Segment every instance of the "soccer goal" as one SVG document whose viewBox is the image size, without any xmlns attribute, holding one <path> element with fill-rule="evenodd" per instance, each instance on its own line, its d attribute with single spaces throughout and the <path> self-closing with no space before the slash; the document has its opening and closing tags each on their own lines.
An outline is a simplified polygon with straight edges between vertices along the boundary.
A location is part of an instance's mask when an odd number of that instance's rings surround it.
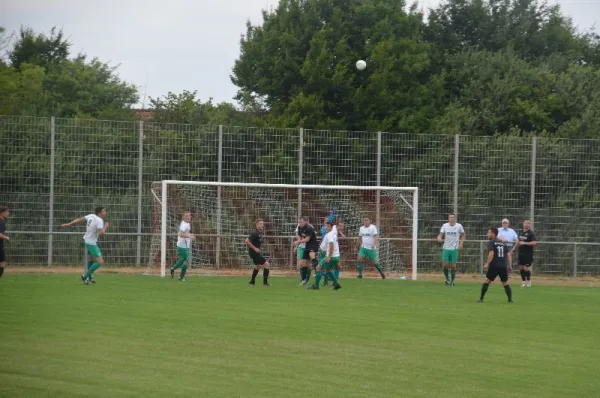
<svg viewBox="0 0 600 398">
<path fill-rule="evenodd" d="M 265 221 L 263 249 L 274 270 L 293 272 L 296 268 L 296 254 L 294 250 L 295 230 L 299 216 L 308 216 L 320 239 L 320 229 L 331 210 L 335 208 L 335 218 L 343 223 L 341 231 L 347 238 L 340 238 L 341 263 L 346 276 L 356 274 L 356 252 L 359 228 L 363 225 L 363 218 L 368 216 L 379 231 L 378 249 L 379 261 L 386 273 L 393 273 L 417 280 L 418 187 L 300 185 L 284 184 L 238 183 L 166 180 L 153 184 L 151 189 L 154 205 L 152 239 L 146 274 L 165 276 L 167 268 L 176 260 L 176 244 L 179 227 L 183 213 L 189 211 L 192 215 L 191 229 L 196 238 L 192 243 L 190 254 L 191 271 L 213 270 L 223 272 L 248 269 L 252 264 L 244 240 L 253 229 L 255 220 L 260 218 Z M 373 269 L 374 264 L 365 263 L 365 270 Z"/>
</svg>

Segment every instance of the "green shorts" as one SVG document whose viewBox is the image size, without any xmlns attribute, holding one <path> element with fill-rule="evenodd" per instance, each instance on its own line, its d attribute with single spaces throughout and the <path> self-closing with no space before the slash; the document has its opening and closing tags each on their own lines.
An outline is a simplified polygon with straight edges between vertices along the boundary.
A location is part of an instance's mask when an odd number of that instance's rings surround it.
<svg viewBox="0 0 600 398">
<path fill-rule="evenodd" d="M 304 247 L 298 247 L 297 252 L 297 259 L 299 260 L 303 260 L 304 254 Z"/>
<path fill-rule="evenodd" d="M 189 258 L 189 248 L 185 248 L 177 247 L 177 251 L 178 259 L 180 260 L 187 261 Z"/>
<path fill-rule="evenodd" d="M 363 259 L 367 258 L 374 262 L 377 261 L 377 250 L 375 249 L 368 249 L 362 246 L 361 246 L 358 253 L 358 257 L 363 258 Z"/>
<path fill-rule="evenodd" d="M 326 263 L 325 261 L 326 257 L 322 257 L 324 258 L 320 259 L 319 264 L 322 268 L 329 269 L 335 269 L 340 260 L 340 257 L 332 257 L 329 263 Z"/>
<path fill-rule="evenodd" d="M 91 257 L 96 258 L 101 258 L 102 256 L 102 254 L 98 246 L 86 243 L 85 244 L 85 245 L 87 252 Z"/>
<path fill-rule="evenodd" d="M 459 250 L 455 249 L 443 249 L 442 258 L 443 263 L 452 264 L 457 264 L 459 255 Z"/>
</svg>

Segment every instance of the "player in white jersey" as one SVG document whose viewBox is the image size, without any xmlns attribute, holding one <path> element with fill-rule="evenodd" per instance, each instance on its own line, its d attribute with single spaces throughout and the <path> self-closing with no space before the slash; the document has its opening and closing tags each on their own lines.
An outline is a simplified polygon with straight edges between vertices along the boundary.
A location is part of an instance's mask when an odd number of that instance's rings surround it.
<svg viewBox="0 0 600 398">
<path fill-rule="evenodd" d="M 86 284 L 95 283 L 94 273 L 104 262 L 101 252 L 97 244 L 99 236 L 104 235 L 110 223 L 103 221 L 106 215 L 106 211 L 104 207 L 97 207 L 94 214 L 90 214 L 84 217 L 78 218 L 68 223 L 60 225 L 64 228 L 78 223 L 85 222 L 87 226 L 85 235 L 84 236 L 84 242 L 89 257 L 87 265 L 87 269 L 81 276 L 82 281 Z"/>
<path fill-rule="evenodd" d="M 363 264 L 366 258 L 375 264 L 375 267 L 379 273 L 382 279 L 386 278 L 384 273 L 379 263 L 377 249 L 377 243 L 379 235 L 377 227 L 371 223 L 371 220 L 368 216 L 363 218 L 363 226 L 361 226 L 359 232 L 358 247 L 357 266 L 358 274 L 357 278 L 363 278 Z"/>
<path fill-rule="evenodd" d="M 518 242 L 518 236 L 514 229 L 510 228 L 510 224 L 508 219 L 504 218 L 501 223 L 501 226 L 498 230 L 498 234 L 497 239 L 503 242 L 507 247 L 509 251 L 508 254 L 508 264 L 509 276 L 512 271 L 512 260 L 514 251 L 516 247 L 516 243 Z"/>
<path fill-rule="evenodd" d="M 445 284 L 448 285 L 455 286 L 455 279 L 457 264 L 459 256 L 459 252 L 463 249 L 464 242 L 466 235 L 463 226 L 456 222 L 456 215 L 451 213 L 448 217 L 448 223 L 443 224 L 438 235 L 437 240 L 439 243 L 443 243 L 443 252 L 442 254 L 443 270 L 445 277 Z M 449 266 L 451 270 L 451 281 L 449 278 Z"/>
<path fill-rule="evenodd" d="M 301 280 L 299 285 L 305 285 L 308 283 L 310 276 L 310 268 L 307 260 L 304 259 L 304 252 L 306 243 L 298 243 L 302 237 L 299 234 L 299 229 L 300 225 L 297 225 L 295 232 L 296 236 L 296 240 L 295 244 L 297 245 L 297 264 L 300 274 Z"/>
<path fill-rule="evenodd" d="M 340 289 L 341 287 L 334 273 L 334 271 L 340 259 L 340 253 L 338 239 L 338 233 L 334 230 L 334 226 L 333 222 L 326 222 L 326 229 L 327 233 L 323 238 L 320 247 L 320 251 L 326 254 L 321 259 L 317 267 L 314 284 L 308 289 L 318 290 L 320 281 L 326 273 L 330 281 L 333 281 L 334 290 Z"/>
<path fill-rule="evenodd" d="M 176 270 L 181 267 L 180 275 L 178 280 L 184 282 L 186 281 L 185 276 L 187 270 L 189 266 L 189 254 L 191 246 L 191 240 L 195 239 L 194 235 L 190 233 L 191 229 L 191 224 L 192 217 L 190 212 L 183 212 L 182 219 L 179 229 L 177 243 L 177 253 L 178 257 L 177 261 L 170 269 L 171 278 L 173 278 Z"/>
</svg>

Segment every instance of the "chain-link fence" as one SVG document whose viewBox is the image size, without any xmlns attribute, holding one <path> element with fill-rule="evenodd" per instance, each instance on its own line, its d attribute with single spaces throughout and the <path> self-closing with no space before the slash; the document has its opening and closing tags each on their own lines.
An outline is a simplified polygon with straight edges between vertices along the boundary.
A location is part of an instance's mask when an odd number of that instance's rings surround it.
<svg viewBox="0 0 600 398">
<path fill-rule="evenodd" d="M 571 274 L 600 274 L 600 246 L 598 236 L 600 216 L 600 140 L 574 140 L 516 135 L 489 137 L 322 131 L 317 130 L 178 125 L 157 123 L 0 116 L 0 202 L 10 206 L 12 214 L 7 223 L 12 240 L 6 246 L 9 264 L 38 265 L 80 265 L 82 256 L 81 229 L 63 230 L 58 225 L 91 212 L 98 205 L 107 206 L 111 232 L 102 238 L 102 250 L 109 265 L 145 265 L 156 225 L 156 211 L 150 191 L 152 182 L 164 179 L 302 184 L 415 186 L 420 188 L 419 219 L 419 267 L 423 270 L 439 269 L 440 246 L 432 242 L 450 212 L 456 212 L 471 241 L 462 256 L 461 270 L 476 273 L 480 264 L 480 242 L 488 227 L 507 217 L 517 229 L 524 218 L 531 218 L 539 240 L 545 242 L 536 249 L 536 272 Z M 382 238 L 389 228 L 382 219 Z"/>
</svg>

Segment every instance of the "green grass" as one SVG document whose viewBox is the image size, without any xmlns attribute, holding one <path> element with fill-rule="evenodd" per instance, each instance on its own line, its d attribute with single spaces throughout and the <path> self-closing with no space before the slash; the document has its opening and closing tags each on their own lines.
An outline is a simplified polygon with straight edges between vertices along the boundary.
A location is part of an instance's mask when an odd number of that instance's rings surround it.
<svg viewBox="0 0 600 398">
<path fill-rule="evenodd" d="M 129 275 L 99 274 L 97 285 L 85 286 L 73 275 L 10 274 L 10 269 L 0 281 L 0 396 L 112 396 L 286 396 L 375 397 L 379 396 L 512 397 L 597 396 L 600 389 L 600 288 L 585 287 L 539 286 L 524 290 L 514 285 L 515 305 L 508 305 L 501 285 L 493 284 L 484 304 L 477 304 L 479 285 L 465 282 L 451 290 L 439 283 L 390 280 L 342 280 L 344 288 L 336 293 L 327 289 L 312 292 L 297 286 L 294 278 L 272 278 L 272 288 L 248 287 L 246 277 L 191 277 L 186 284 L 167 279 Z"/>
</svg>

